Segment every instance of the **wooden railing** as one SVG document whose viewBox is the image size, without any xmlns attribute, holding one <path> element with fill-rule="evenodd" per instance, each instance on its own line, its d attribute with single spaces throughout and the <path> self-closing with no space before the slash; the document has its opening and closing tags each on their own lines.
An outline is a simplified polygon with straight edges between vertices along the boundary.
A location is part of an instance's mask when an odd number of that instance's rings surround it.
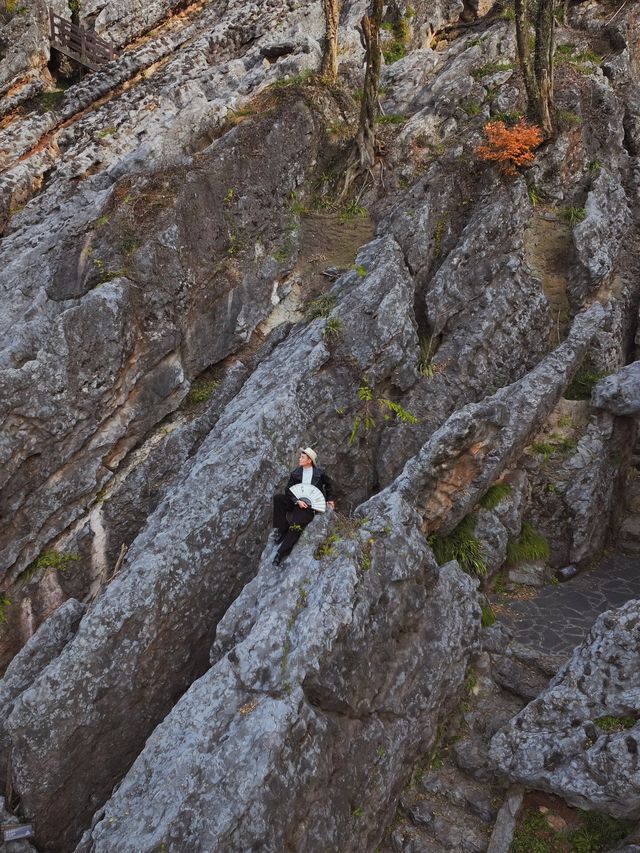
<svg viewBox="0 0 640 853">
<path fill-rule="evenodd" d="M 116 51 L 110 43 L 98 37 L 84 28 L 76 25 L 56 14 L 50 8 L 50 37 L 51 47 L 82 64 L 94 70 L 104 63 L 116 57 Z"/>
</svg>

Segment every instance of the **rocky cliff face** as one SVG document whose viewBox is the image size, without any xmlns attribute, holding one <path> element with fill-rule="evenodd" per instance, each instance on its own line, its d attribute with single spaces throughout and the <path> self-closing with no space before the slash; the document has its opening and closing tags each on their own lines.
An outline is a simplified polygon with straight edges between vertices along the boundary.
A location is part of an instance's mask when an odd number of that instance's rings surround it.
<svg viewBox="0 0 640 853">
<path fill-rule="evenodd" d="M 633 449 L 638 401 L 633 359 L 639 297 L 637 240 L 640 25 L 635 7 L 608 11 L 594 1 L 573 6 L 560 32 L 556 86 L 558 135 L 539 150 L 533 168 L 509 180 L 475 154 L 487 119 L 511 119 L 525 104 L 511 20 L 489 4 L 445 2 L 387 9 L 380 134 L 383 166 L 346 202 L 335 190 L 359 109 L 353 95 L 363 75 L 357 24 L 366 4 L 344 2 L 340 32 L 342 88 L 309 77 L 322 55 L 322 4 L 274 0 L 267 3 L 82 3 L 79 20 L 126 49 L 105 67 L 62 89 L 61 69 L 50 63 L 44 5 L 2 14 L 0 81 L 6 95 L 0 135 L 0 201 L 2 277 L 1 421 L 0 658 L 4 667 L 24 647 L 0 684 L 0 751 L 10 804 L 37 818 L 38 844 L 45 851 L 222 849 L 370 850 L 378 845 L 417 757 L 433 747 L 439 726 L 461 700 L 468 665 L 478 653 L 482 594 L 464 570 L 493 576 L 506 564 L 509 545 L 534 524 L 551 542 L 546 564 L 522 570 L 537 581 L 570 562 L 583 566 L 603 547 Z M 271 567 L 270 503 L 299 445 L 313 444 L 337 482 L 339 512 L 310 527 L 282 573 Z M 519 781 L 565 794 L 572 787 L 531 769 L 512 736 L 499 766 Z M 475 570 L 459 555 L 439 567 L 433 553 L 464 524 L 472 524 L 482 557 Z M 503 499 L 480 503 L 498 481 Z M 373 787 L 365 804 L 353 792 Z"/>
</svg>

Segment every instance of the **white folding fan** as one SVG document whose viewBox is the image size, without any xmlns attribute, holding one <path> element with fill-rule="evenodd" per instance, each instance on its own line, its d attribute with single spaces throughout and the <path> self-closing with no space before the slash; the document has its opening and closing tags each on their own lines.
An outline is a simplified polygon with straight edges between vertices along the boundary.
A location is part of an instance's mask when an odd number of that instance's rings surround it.
<svg viewBox="0 0 640 853">
<path fill-rule="evenodd" d="M 311 509 L 320 512 L 325 512 L 326 508 L 326 501 L 324 496 L 320 489 L 310 484 L 298 484 L 289 488 L 297 500 L 301 500 L 310 506 Z"/>
</svg>

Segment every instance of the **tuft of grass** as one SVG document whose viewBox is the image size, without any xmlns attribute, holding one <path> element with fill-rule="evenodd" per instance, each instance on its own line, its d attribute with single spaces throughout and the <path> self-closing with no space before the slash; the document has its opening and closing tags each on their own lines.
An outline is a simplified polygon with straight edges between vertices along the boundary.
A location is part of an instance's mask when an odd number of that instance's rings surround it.
<svg viewBox="0 0 640 853">
<path fill-rule="evenodd" d="M 332 556 L 336 553 L 334 547 L 339 540 L 340 542 L 340 537 L 335 533 L 330 535 L 319 545 L 314 553 L 314 559 L 319 560 Z"/>
<path fill-rule="evenodd" d="M 513 70 L 514 66 L 512 62 L 490 62 L 472 71 L 471 74 L 474 80 L 478 81 L 487 76 L 506 71 Z"/>
<path fill-rule="evenodd" d="M 570 833 L 569 840 L 572 846 L 573 853 L 601 853 L 614 847 L 630 833 L 633 827 L 632 823 L 628 821 L 618 820 L 596 812 L 581 811 L 580 814 L 583 821 L 582 827 Z"/>
<path fill-rule="evenodd" d="M 529 199 L 533 207 L 537 206 L 543 199 L 543 196 L 536 186 L 533 184 L 528 187 L 528 193 Z"/>
<path fill-rule="evenodd" d="M 468 101 L 461 104 L 462 110 L 470 117 L 474 117 L 482 113 L 482 104 L 474 101 Z"/>
<path fill-rule="evenodd" d="M 562 218 L 567 222 L 572 225 L 578 224 L 584 220 L 586 216 L 586 210 L 584 207 L 568 206 L 562 209 Z"/>
<path fill-rule="evenodd" d="M 129 257 L 135 253 L 140 248 L 140 244 L 135 235 L 130 234 L 125 236 L 121 243 L 119 248 L 122 255 Z"/>
<path fill-rule="evenodd" d="M 310 301 L 306 307 L 305 314 L 305 320 L 308 322 L 318 318 L 327 318 L 336 304 L 336 297 L 329 295 L 324 295 Z"/>
<path fill-rule="evenodd" d="M 573 438 L 568 436 L 560 437 L 553 435 L 549 438 L 553 440 L 546 442 L 535 442 L 531 445 L 531 449 L 536 453 L 541 454 L 544 458 L 545 463 L 552 456 L 568 454 L 577 447 L 577 441 Z"/>
<path fill-rule="evenodd" d="M 608 375 L 606 372 L 597 372 L 587 367 L 581 367 L 567 388 L 563 396 L 568 400 L 589 400 L 594 386 L 598 381 Z"/>
<path fill-rule="evenodd" d="M 562 109 L 557 109 L 555 112 L 555 116 L 556 122 L 562 127 L 560 128 L 566 130 L 580 126 L 583 122 L 582 117 L 570 110 Z"/>
<path fill-rule="evenodd" d="M 543 815 L 537 810 L 529 809 L 519 823 L 514 835 L 510 849 L 510 853 L 554 853 L 557 849 L 557 834 L 549 825 Z"/>
<path fill-rule="evenodd" d="M 435 348 L 433 335 L 428 336 L 422 335 L 419 339 L 419 354 L 417 367 L 419 375 L 432 378 L 435 373 L 433 362 L 433 357 L 435 353 Z"/>
<path fill-rule="evenodd" d="M 323 331 L 323 337 L 329 338 L 339 336 L 342 330 L 342 320 L 338 317 L 332 317 L 328 318 Z"/>
<path fill-rule="evenodd" d="M 408 119 L 407 117 L 402 115 L 396 114 L 391 114 L 385 115 L 379 114 L 376 118 L 376 122 L 380 124 L 387 125 L 394 125 L 406 123 Z"/>
<path fill-rule="evenodd" d="M 509 485 L 505 483 L 496 483 L 487 491 L 480 501 L 481 506 L 487 510 L 491 510 L 498 506 L 502 501 L 513 493 L 513 488 Z"/>
<path fill-rule="evenodd" d="M 11 606 L 12 602 L 4 593 L 0 593 L 0 624 L 7 622 L 7 615 L 6 610 Z"/>
<path fill-rule="evenodd" d="M 353 200 L 341 211 L 340 218 L 345 221 L 360 217 L 361 218 L 366 218 L 369 214 L 368 209 L 357 202 L 358 201 Z"/>
<path fill-rule="evenodd" d="M 492 626 L 496 621 L 496 617 L 494 611 L 490 605 L 481 605 L 482 616 L 481 617 L 481 624 L 483 628 L 487 628 Z"/>
<path fill-rule="evenodd" d="M 471 513 L 464 518 L 453 531 L 445 535 L 434 533 L 429 536 L 427 540 L 439 565 L 456 560 L 462 569 L 469 574 L 481 577 L 486 576 L 488 569 L 481 543 L 474 535 L 477 520 L 475 514 Z"/>
<path fill-rule="evenodd" d="M 360 278 L 362 278 L 366 277 L 368 271 L 367 270 L 363 265 L 359 264 L 358 265 L 354 264 L 353 268 L 357 273 Z"/>
<path fill-rule="evenodd" d="M 547 560 L 551 553 L 549 544 L 545 537 L 541 534 L 529 523 L 523 522 L 520 535 L 516 539 L 512 539 L 508 542 L 506 555 L 507 563 L 512 565 L 524 562 L 539 560 Z"/>
<path fill-rule="evenodd" d="M 40 112 L 47 112 L 56 110 L 60 105 L 65 95 L 66 89 L 64 88 L 58 88 L 51 91 L 41 92 L 38 97 L 38 105 Z"/>
<path fill-rule="evenodd" d="M 209 399 L 219 385 L 219 381 L 201 378 L 195 381 L 187 395 L 185 401 L 187 406 L 194 406 Z"/>
</svg>

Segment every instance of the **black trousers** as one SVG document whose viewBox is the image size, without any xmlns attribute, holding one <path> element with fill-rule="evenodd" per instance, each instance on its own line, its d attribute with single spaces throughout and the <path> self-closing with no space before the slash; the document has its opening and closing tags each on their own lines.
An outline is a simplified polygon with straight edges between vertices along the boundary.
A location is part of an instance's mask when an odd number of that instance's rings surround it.
<svg viewBox="0 0 640 853">
<path fill-rule="evenodd" d="M 300 537 L 303 528 L 313 520 L 315 514 L 313 510 L 299 508 L 294 500 L 283 494 L 276 494 L 273 499 L 273 526 L 282 534 L 283 538 L 278 550 L 278 557 L 282 560 L 289 554 Z"/>
</svg>

